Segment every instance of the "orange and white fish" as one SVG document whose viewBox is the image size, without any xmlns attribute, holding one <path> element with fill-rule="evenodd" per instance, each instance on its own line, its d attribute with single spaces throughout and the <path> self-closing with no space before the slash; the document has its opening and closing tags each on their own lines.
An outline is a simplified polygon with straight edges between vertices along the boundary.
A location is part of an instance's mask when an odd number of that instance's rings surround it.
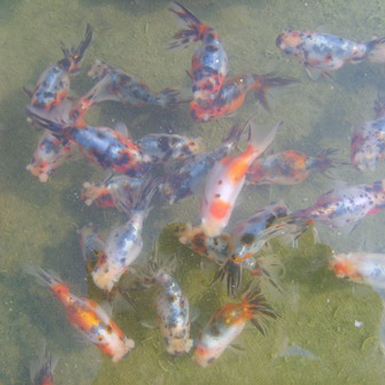
<svg viewBox="0 0 385 385">
<path fill-rule="evenodd" d="M 201 199 L 201 207 L 202 221 L 201 226 L 203 230 L 208 236 L 213 237 L 219 235 L 228 223 L 236 200 L 245 182 L 245 176 L 250 166 L 258 156 L 260 156 L 264 151 L 273 141 L 278 131 L 283 126 L 283 121 L 279 122 L 273 130 L 269 134 L 264 136 L 260 134 L 260 128 L 250 120 L 250 138 L 245 151 L 234 157 L 226 157 L 217 162 L 207 176 L 205 185 Z"/>
<path fill-rule="evenodd" d="M 385 254 L 360 252 L 355 252 L 351 253 L 341 253 L 333 254 L 329 264 L 330 268 L 338 278 L 347 278 L 358 283 L 366 283 L 377 289 L 385 289 Z"/>
<path fill-rule="evenodd" d="M 266 334 L 266 327 L 263 320 L 267 317 L 276 319 L 277 315 L 267 302 L 265 298 L 260 292 L 258 285 L 253 285 L 243 294 L 241 303 L 228 303 L 220 307 L 213 315 L 199 336 L 193 356 L 193 360 L 200 366 L 205 367 L 220 357 L 225 350 L 241 333 L 244 329 L 249 319 L 253 324 L 262 334 Z"/>
<path fill-rule="evenodd" d="M 128 355 L 135 345 L 135 343 L 132 339 L 128 339 L 125 335 L 105 311 L 95 302 L 87 298 L 81 298 L 71 293 L 69 287 L 58 277 L 51 273 L 49 273 L 41 268 L 29 267 L 26 271 L 37 278 L 42 285 L 48 286 L 51 291 L 60 302 L 64 308 L 69 323 L 105 354 L 111 358 L 113 362 L 117 362 Z"/>
</svg>

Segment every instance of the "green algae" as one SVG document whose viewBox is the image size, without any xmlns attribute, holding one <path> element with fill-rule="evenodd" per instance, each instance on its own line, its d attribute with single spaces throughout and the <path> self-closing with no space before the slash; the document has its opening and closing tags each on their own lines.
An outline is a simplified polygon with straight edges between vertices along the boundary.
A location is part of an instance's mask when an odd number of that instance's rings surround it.
<svg viewBox="0 0 385 385">
<path fill-rule="evenodd" d="M 22 273 L 24 264 L 33 263 L 57 271 L 75 292 L 101 301 L 104 297 L 87 281 L 75 230 L 90 221 L 105 228 L 124 219 L 113 212 L 84 207 L 76 196 L 82 183 L 97 178 L 102 173 L 81 160 L 64 165 L 46 185 L 36 181 L 25 170 L 41 132 L 33 130 L 26 122 L 23 109 L 28 100 L 21 90 L 22 85 L 33 86 L 41 73 L 61 57 L 59 41 L 70 45 L 79 41 L 87 21 L 94 27 L 94 38 L 86 55 L 84 69 L 97 58 L 120 67 L 144 81 L 155 91 L 174 85 L 190 86 L 184 70 L 190 67 L 192 49 L 172 52 L 166 50 L 167 43 L 178 27 L 167 10 L 168 0 L 66 0 L 2 0 L 0 19 L 0 285 L 0 384 L 28 384 L 30 365 L 43 338 L 60 359 L 56 372 L 55 384 L 233 384 L 382 384 L 384 374 L 384 360 L 378 335 L 383 302 L 372 289 L 336 279 L 326 267 L 331 248 L 322 244 L 315 244 L 310 231 L 302 236 L 297 249 L 274 242 L 272 252 L 284 267 L 285 273 L 281 280 L 286 295 L 267 292 L 269 299 L 280 314 L 278 321 L 269 323 L 269 335 L 265 338 L 250 326 L 240 338 L 244 352 L 226 351 L 219 361 L 206 369 L 198 368 L 188 355 L 175 360 L 165 354 L 158 330 L 144 329 L 138 322 L 152 317 L 154 292 L 137 293 L 134 299 L 138 312 L 119 312 L 115 321 L 138 344 L 130 357 L 115 366 L 96 349 L 80 341 L 67 323 L 60 307 L 48 292 Z M 272 127 L 283 118 L 286 124 L 273 146 L 274 150 L 297 149 L 313 154 L 326 147 L 340 148 L 340 159 L 348 160 L 350 127 L 373 117 L 372 107 L 378 88 L 384 88 L 384 69 L 380 66 L 366 63 L 346 66 L 330 81 L 311 82 L 297 62 L 280 54 L 275 47 L 275 38 L 283 27 L 313 29 L 328 24 L 329 32 L 359 40 L 367 40 L 383 34 L 385 13 L 382 1 L 370 0 L 363 6 L 361 1 L 291 1 L 223 0 L 214 2 L 186 0 L 182 3 L 191 9 L 205 22 L 219 30 L 229 55 L 231 74 L 253 72 L 264 73 L 276 70 L 280 75 L 298 77 L 302 83 L 287 90 L 275 90 L 270 98 L 271 114 L 260 111 L 259 119 L 261 126 Z M 234 122 L 248 118 L 256 108 L 250 97 L 235 118 L 224 119 L 202 126 L 192 123 L 185 107 L 172 111 L 153 109 L 128 109 L 111 102 L 97 107 L 90 113 L 89 123 L 113 125 L 115 121 L 125 121 L 134 137 L 172 127 L 178 132 L 203 137 L 207 148 L 215 147 Z M 201 258 L 178 243 L 171 225 L 165 229 L 160 240 L 162 253 L 176 255 L 178 260 L 177 277 L 199 315 L 191 330 L 194 337 L 216 308 L 229 300 L 221 283 L 211 285 L 212 273 L 201 271 Z M 274 200 L 283 199 L 294 209 L 305 206 L 330 187 L 330 181 L 317 174 L 298 187 L 246 188 L 233 220 L 244 218 L 252 211 Z M 351 235 L 320 228 L 322 241 L 341 251 L 365 247 L 370 251 L 379 251 L 383 246 L 383 218 L 381 214 L 365 220 Z M 146 245 L 151 245 L 154 237 L 170 221 L 193 221 L 199 219 L 198 200 L 193 198 L 174 206 L 153 210 L 145 234 Z M 362 175 L 347 167 L 336 169 L 333 177 L 353 183 L 364 183 L 383 178 L 385 168 L 382 164 L 374 175 Z M 92 84 L 82 71 L 72 82 L 72 92 L 76 97 L 87 91 Z M 310 351 L 312 356 L 284 355 L 290 345 Z M 355 321 L 362 322 L 362 327 L 355 327 Z"/>
</svg>

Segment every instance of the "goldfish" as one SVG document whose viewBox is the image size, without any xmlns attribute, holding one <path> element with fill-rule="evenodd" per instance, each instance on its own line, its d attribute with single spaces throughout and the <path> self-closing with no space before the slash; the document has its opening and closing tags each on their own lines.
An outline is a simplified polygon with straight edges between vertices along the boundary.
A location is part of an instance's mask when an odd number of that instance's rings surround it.
<svg viewBox="0 0 385 385">
<path fill-rule="evenodd" d="M 149 206 L 151 201 L 159 186 L 159 180 L 157 178 L 146 181 L 139 189 L 129 192 L 123 192 L 119 200 L 119 206 L 124 213 L 129 217 L 124 224 L 112 229 L 106 239 L 103 249 L 102 258 L 99 260 L 92 273 L 92 279 L 96 286 L 103 290 L 111 291 L 114 285 L 118 283 L 122 275 L 127 272 L 129 267 L 136 259 L 142 250 L 143 244 L 143 240 L 141 235 L 143 227 L 143 223 L 150 210 Z"/>
<path fill-rule="evenodd" d="M 240 222 L 230 234 L 228 240 L 227 257 L 215 276 L 214 281 L 219 280 L 223 280 L 226 276 L 227 280 L 227 288 L 229 296 L 233 297 L 240 286 L 242 281 L 242 271 L 243 261 L 247 260 L 257 253 L 265 244 L 268 238 L 261 237 L 266 229 L 272 226 L 275 220 L 287 216 L 287 206 L 282 202 L 278 202 L 269 205 L 262 209 L 257 210 L 251 217 L 246 220 Z M 269 275 L 266 269 L 263 274 Z"/>
<path fill-rule="evenodd" d="M 70 76 L 79 71 L 86 51 L 92 39 L 92 29 L 88 23 L 83 40 L 80 43 L 77 48 L 68 49 L 63 46 L 62 51 L 65 57 L 48 69 L 41 75 L 33 92 L 26 91 L 31 98 L 30 105 L 37 109 L 47 111 L 51 111 L 63 102 L 68 96 L 70 85 Z"/>
<path fill-rule="evenodd" d="M 130 106 L 139 107 L 146 105 L 157 105 L 165 108 L 173 106 L 178 102 L 178 98 L 180 91 L 175 88 L 166 88 L 158 94 L 153 93 L 148 86 L 131 75 L 127 74 L 122 70 L 116 67 L 96 59 L 96 62 L 89 68 L 88 75 L 97 82 L 87 94 L 82 97 L 71 112 L 71 117 L 79 121 L 83 119 L 85 114 L 94 104 L 106 101 L 116 101 Z"/>
<path fill-rule="evenodd" d="M 148 134 L 137 141 L 138 147 L 145 153 L 150 156 L 153 163 L 164 163 L 175 160 L 185 160 L 200 152 L 202 144 L 200 139 L 193 139 L 175 134 Z"/>
<path fill-rule="evenodd" d="M 217 309 L 201 332 L 198 339 L 193 355 L 193 359 L 200 367 L 206 367 L 221 356 L 228 346 L 241 334 L 249 320 L 262 334 L 266 334 L 266 327 L 264 322 L 267 317 L 277 319 L 277 313 L 270 307 L 265 298 L 261 293 L 258 285 L 253 285 L 243 294 L 241 303 L 228 303 Z"/>
<path fill-rule="evenodd" d="M 87 298 L 80 298 L 70 292 L 70 288 L 58 277 L 52 273 L 49 273 L 41 268 L 30 267 L 28 272 L 37 278 L 41 284 L 48 286 L 51 291 L 62 305 L 66 313 L 68 321 L 73 327 L 86 337 L 87 340 L 94 345 L 106 355 L 111 358 L 113 362 L 118 362 L 129 354 L 136 344 L 132 339 L 128 339 L 122 331 L 102 308 L 95 302 Z"/>
<path fill-rule="evenodd" d="M 250 137 L 245 151 L 238 155 L 233 157 L 228 156 L 216 162 L 208 174 L 206 178 L 204 189 L 201 196 L 201 212 L 202 216 L 201 227 L 206 234 L 211 237 L 219 235 L 227 225 L 234 207 L 235 202 L 245 182 L 246 174 L 250 166 L 254 161 L 271 143 L 274 139 L 278 131 L 283 125 L 282 121 L 278 123 L 275 127 L 268 135 L 262 136 L 258 127 L 249 119 L 250 129 Z"/>
<path fill-rule="evenodd" d="M 354 128 L 351 141 L 351 164 L 361 171 L 374 171 L 379 162 L 385 158 L 385 105 L 383 100 L 380 99 L 375 102 L 375 120 L 367 121 L 360 125 Z"/>
<path fill-rule="evenodd" d="M 347 63 L 357 64 L 365 60 L 376 63 L 385 63 L 385 39 L 383 38 L 373 40 L 366 42 L 356 42 L 337 36 L 315 32 L 286 29 L 277 37 L 276 42 L 277 47 L 286 55 L 294 56 L 304 67 L 310 78 L 315 79 L 327 75 L 340 69 Z"/>
<path fill-rule="evenodd" d="M 254 91 L 255 99 L 261 103 L 263 107 L 269 110 L 269 106 L 267 100 L 267 92 L 270 88 L 288 85 L 299 81 L 293 78 L 274 77 L 272 73 L 263 75 L 250 74 L 246 75 L 239 75 L 232 78 L 227 78 L 223 81 L 223 85 L 215 99 L 207 101 L 193 100 L 190 104 L 190 112 L 191 116 L 195 121 L 203 123 L 212 121 L 222 117 L 231 115 L 243 105 L 246 96 L 249 91 Z"/>
<path fill-rule="evenodd" d="M 318 156 L 313 157 L 295 150 L 289 150 L 274 154 L 261 159 L 256 159 L 251 166 L 246 176 L 246 183 L 256 185 L 272 184 L 279 185 L 293 185 L 298 184 L 306 180 L 312 172 L 319 172 L 325 174 L 329 169 L 334 167 L 333 160 L 329 157 L 337 151 L 332 149 L 322 150 Z"/>
<path fill-rule="evenodd" d="M 131 191 L 141 187 L 145 180 L 144 178 L 129 177 L 125 175 L 114 174 L 110 174 L 101 182 L 84 182 L 80 197 L 88 207 L 92 204 L 98 207 L 116 207 L 117 203 L 117 195 L 120 195 L 122 191 Z"/>
<path fill-rule="evenodd" d="M 351 252 L 349 253 L 335 253 L 333 254 L 329 264 L 330 268 L 338 278 L 347 278 L 358 283 L 366 283 L 377 289 L 385 289 L 385 254 L 361 252 Z"/>
<path fill-rule="evenodd" d="M 209 101 L 215 99 L 221 89 L 223 83 L 228 71 L 228 58 L 218 32 L 209 26 L 204 24 L 189 10 L 178 2 L 172 1 L 169 9 L 178 19 L 182 24 L 184 28 L 176 33 L 173 37 L 175 40 L 170 46 L 171 50 L 178 47 L 186 47 L 193 42 L 201 41 L 201 45 L 195 50 L 192 60 L 190 77 L 192 84 L 193 100 L 198 101 Z"/>
<path fill-rule="evenodd" d="M 67 159 L 73 158 L 76 152 L 77 146 L 72 140 L 66 140 L 56 137 L 46 130 L 39 141 L 36 149 L 34 153 L 30 164 L 26 166 L 26 169 L 30 171 L 32 175 L 38 178 L 40 182 L 47 182 L 52 175 L 63 163 Z"/>
<path fill-rule="evenodd" d="M 41 126 L 50 131 L 53 135 L 66 140 L 71 140 L 77 144 L 81 153 L 89 162 L 111 170 L 119 174 L 123 174 L 132 177 L 138 177 L 143 176 L 148 172 L 151 167 L 151 158 L 147 155 L 133 142 L 117 130 L 106 127 L 78 126 L 71 123 L 71 121 L 60 120 L 56 120 L 32 107 L 27 107 L 27 114 L 36 122 Z"/>
<path fill-rule="evenodd" d="M 203 154 L 198 154 L 193 157 L 188 159 L 176 172 L 171 173 L 166 176 L 161 188 L 160 192 L 163 198 L 171 205 L 195 193 L 199 193 L 202 188 L 203 183 L 206 176 L 216 162 L 225 157 L 238 143 L 246 125 L 234 125 L 230 130 L 227 136 L 222 142 L 220 146 L 213 150 Z"/>
<path fill-rule="evenodd" d="M 331 190 L 319 197 L 314 205 L 305 209 L 299 210 L 291 214 L 291 217 L 300 217 L 307 218 L 313 221 L 321 223 L 330 227 L 339 227 L 344 228 L 348 231 L 352 231 L 356 227 L 357 223 L 365 217 L 376 213 L 385 208 L 385 188 L 384 181 L 377 181 L 372 184 L 367 185 L 347 186 L 342 187 Z"/>
<path fill-rule="evenodd" d="M 145 273 L 141 275 L 137 275 L 134 285 L 135 286 L 148 288 L 155 285 L 159 288 L 155 301 L 155 306 L 160 328 L 161 335 L 165 345 L 166 351 L 173 356 L 177 357 L 186 352 L 189 352 L 193 345 L 193 341 L 190 337 L 190 308 L 188 298 L 183 292 L 178 282 L 173 276 L 173 272 L 175 269 L 175 258 L 170 258 L 166 261 L 164 258 L 160 259 L 158 244 L 156 240 L 153 254 L 148 261 Z"/>
<path fill-rule="evenodd" d="M 45 343 L 44 342 L 44 347 L 42 353 L 39 357 L 37 361 L 32 364 L 30 370 L 31 384 L 36 385 L 54 385 L 54 371 L 58 361 L 53 355 L 49 353 Z"/>
</svg>

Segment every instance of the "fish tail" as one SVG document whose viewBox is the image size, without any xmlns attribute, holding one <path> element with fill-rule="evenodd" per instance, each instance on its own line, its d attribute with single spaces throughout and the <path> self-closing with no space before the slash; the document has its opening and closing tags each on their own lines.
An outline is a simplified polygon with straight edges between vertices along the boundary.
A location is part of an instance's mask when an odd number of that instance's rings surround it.
<svg viewBox="0 0 385 385">
<path fill-rule="evenodd" d="M 384 64 L 385 62 L 385 38 L 380 38 L 378 39 L 372 40 L 366 43 L 367 51 L 368 51 L 367 58 L 370 61 L 375 63 Z"/>
<path fill-rule="evenodd" d="M 284 121 L 279 121 L 275 127 L 274 127 L 272 131 L 267 134 L 265 134 L 261 128 L 256 124 L 254 120 L 249 121 L 249 134 L 248 147 L 252 152 L 256 152 L 260 155 L 267 149 L 274 140 L 278 132 L 282 128 Z"/>
<path fill-rule="evenodd" d="M 249 319 L 252 323 L 263 335 L 267 335 L 267 328 L 264 322 L 266 318 L 278 319 L 279 315 L 268 303 L 266 298 L 261 292 L 260 284 L 254 281 L 245 292 L 242 297 L 242 304 L 245 308 L 245 318 Z"/>
<path fill-rule="evenodd" d="M 161 91 L 157 97 L 156 96 L 156 101 L 159 106 L 166 108 L 171 107 L 175 107 L 178 103 L 188 102 L 181 99 L 181 91 L 177 88 L 173 87 L 169 87 Z"/>
<path fill-rule="evenodd" d="M 58 362 L 58 358 L 53 355 L 48 351 L 45 339 L 43 342 L 41 351 L 37 358 L 31 363 L 30 368 L 30 373 L 31 383 L 35 384 L 52 383 L 53 385 L 53 373 L 56 366 Z M 46 380 L 51 379 L 51 382 Z"/>
<path fill-rule="evenodd" d="M 54 272 L 45 270 L 40 267 L 35 266 L 31 265 L 28 265 L 24 267 L 24 272 L 35 277 L 37 279 L 38 283 L 44 286 L 51 288 L 57 285 L 63 285 L 63 282 Z"/>
<path fill-rule="evenodd" d="M 161 182 L 163 178 L 154 177 L 156 178 L 150 178 L 147 180 L 143 181 L 142 185 L 138 188 L 133 190 L 121 189 L 117 189 L 113 194 L 113 199 L 115 202 L 117 209 L 128 214 L 132 211 L 145 211 L 147 215 L 151 208 L 150 205 L 151 201 L 155 194 L 161 186 Z"/>
<path fill-rule="evenodd" d="M 253 75 L 254 81 L 253 87 L 254 91 L 254 94 L 256 101 L 260 102 L 263 107 L 268 111 L 270 111 L 270 109 L 267 98 L 268 92 L 271 88 L 279 87 L 288 85 L 299 82 L 299 80 L 294 78 L 288 77 L 287 78 L 281 77 L 275 77 L 273 73 L 269 73 L 264 75 Z"/>
<path fill-rule="evenodd" d="M 236 124 L 229 130 L 228 134 L 222 142 L 222 144 L 226 145 L 237 146 L 246 127 L 244 124 Z"/>
<path fill-rule="evenodd" d="M 242 281 L 242 267 L 241 263 L 237 263 L 234 259 L 228 258 L 223 265 L 217 272 L 214 277 L 212 283 L 214 283 L 219 280 L 222 281 L 226 279 L 227 290 L 229 297 L 235 297 L 236 293 L 241 285 Z"/>
<path fill-rule="evenodd" d="M 61 49 L 66 58 L 72 58 L 72 64 L 70 70 L 72 72 L 78 70 L 83 59 L 86 51 L 92 39 L 92 28 L 88 23 L 86 29 L 83 39 L 77 47 L 73 47 L 70 49 L 66 48 L 64 44 L 62 43 Z"/>
<path fill-rule="evenodd" d="M 71 127 L 65 120 L 63 120 L 61 115 L 64 113 L 67 117 L 69 112 L 68 105 L 64 106 L 60 106 L 60 108 L 54 110 L 54 113 L 50 113 L 44 112 L 29 105 L 26 108 L 26 113 L 31 120 L 39 126 L 44 128 L 51 132 L 54 136 L 59 137 L 64 137 Z"/>
<path fill-rule="evenodd" d="M 169 11 L 176 15 L 178 19 L 182 24 L 183 29 L 174 34 L 173 39 L 176 40 L 169 45 L 169 49 L 172 49 L 182 47 L 186 47 L 193 42 L 202 40 L 207 30 L 211 28 L 204 24 L 188 9 L 182 5 L 178 2 L 172 1 L 169 7 Z"/>
</svg>

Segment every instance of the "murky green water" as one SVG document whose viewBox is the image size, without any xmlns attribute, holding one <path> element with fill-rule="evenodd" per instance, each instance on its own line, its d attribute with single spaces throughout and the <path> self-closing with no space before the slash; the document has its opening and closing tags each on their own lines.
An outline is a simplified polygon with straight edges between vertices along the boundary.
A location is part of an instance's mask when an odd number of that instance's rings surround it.
<svg viewBox="0 0 385 385">
<path fill-rule="evenodd" d="M 378 336 L 383 303 L 372 289 L 336 279 L 324 266 L 331 250 L 328 246 L 314 244 L 310 232 L 301 238 L 298 250 L 274 244 L 274 252 L 287 270 L 281 281 L 287 292 L 286 296 L 267 295 L 282 317 L 269 325 L 269 337 L 264 337 L 250 327 L 240 338 L 244 352 L 226 351 L 219 361 L 206 369 L 198 368 L 188 355 L 173 360 L 165 353 L 158 330 L 144 329 L 138 321 L 151 317 L 153 292 L 141 293 L 135 297 L 138 313 L 119 312 L 115 321 L 137 344 L 130 357 L 117 364 L 100 355 L 96 348 L 81 341 L 66 321 L 61 307 L 50 294 L 22 272 L 23 264 L 32 263 L 57 271 L 75 292 L 101 301 L 102 296 L 87 280 L 75 230 L 91 221 L 104 229 L 123 219 L 113 211 L 87 207 L 76 197 L 84 180 L 94 180 L 102 173 L 82 160 L 65 164 L 47 184 L 40 183 L 25 170 L 41 134 L 27 124 L 23 109 L 28 100 L 21 90 L 22 86 L 34 86 L 40 74 L 61 57 L 59 42 L 77 43 L 87 22 L 94 27 L 94 38 L 87 52 L 83 72 L 72 80 L 73 96 L 80 96 L 93 86 L 84 69 L 97 58 L 117 66 L 143 80 L 155 91 L 171 86 L 190 86 L 185 70 L 189 68 L 193 49 L 171 52 L 164 49 L 178 27 L 167 9 L 168 1 L 160 0 L 65 0 L 0 0 L 0 342 L 0 381 L 1 385 L 29 383 L 29 364 L 37 354 L 42 340 L 46 339 L 49 347 L 60 359 L 55 371 L 55 384 L 137 384 L 165 385 L 172 384 L 384 384 L 385 363 Z M 385 88 L 385 68 L 374 64 L 348 65 L 336 74 L 335 79 L 312 82 L 296 62 L 281 55 L 275 46 L 275 39 L 282 28 L 315 29 L 320 26 L 328 32 L 358 40 L 367 40 L 385 33 L 385 5 L 383 1 L 317 1 L 251 0 L 215 1 L 185 0 L 183 4 L 193 10 L 197 16 L 220 32 L 229 57 L 231 74 L 277 72 L 281 75 L 298 77 L 302 83 L 287 90 L 278 90 L 270 95 L 272 113 L 261 112 L 258 119 L 261 125 L 272 127 L 283 118 L 286 124 L 273 145 L 274 150 L 297 149 L 314 155 L 324 148 L 338 148 L 340 157 L 348 161 L 351 127 L 373 117 L 372 107 L 379 91 Z M 256 107 L 250 97 L 235 117 L 222 119 L 206 125 L 193 124 L 186 106 L 174 111 L 169 110 L 124 108 L 110 102 L 95 107 L 87 118 L 89 123 L 113 126 L 115 121 L 124 121 L 135 138 L 151 132 L 160 132 L 170 125 L 179 133 L 203 137 L 208 148 L 215 147 L 233 123 L 248 118 Z M 199 259 L 177 243 L 169 231 L 162 235 L 163 252 L 177 254 L 181 265 L 177 277 L 200 316 L 191 329 L 194 337 L 216 307 L 228 301 L 221 285 L 210 286 L 212 275 L 202 272 Z M 253 210 L 281 197 L 293 210 L 304 207 L 336 183 L 318 174 L 299 186 L 250 189 L 244 190 L 233 220 L 243 218 Z M 319 227 L 322 242 L 339 251 L 361 250 L 383 252 L 383 212 L 364 220 L 351 235 Z M 168 223 L 199 219 L 198 200 L 191 198 L 172 207 L 157 208 L 151 213 L 145 233 L 146 245 L 151 244 L 153 236 Z M 382 164 L 374 175 L 358 173 L 351 167 L 337 168 L 333 173 L 335 179 L 357 184 L 383 179 L 385 168 Z M 312 354 L 303 355 L 297 346 Z M 362 327 L 355 327 L 355 321 L 362 322 Z"/>
</svg>

